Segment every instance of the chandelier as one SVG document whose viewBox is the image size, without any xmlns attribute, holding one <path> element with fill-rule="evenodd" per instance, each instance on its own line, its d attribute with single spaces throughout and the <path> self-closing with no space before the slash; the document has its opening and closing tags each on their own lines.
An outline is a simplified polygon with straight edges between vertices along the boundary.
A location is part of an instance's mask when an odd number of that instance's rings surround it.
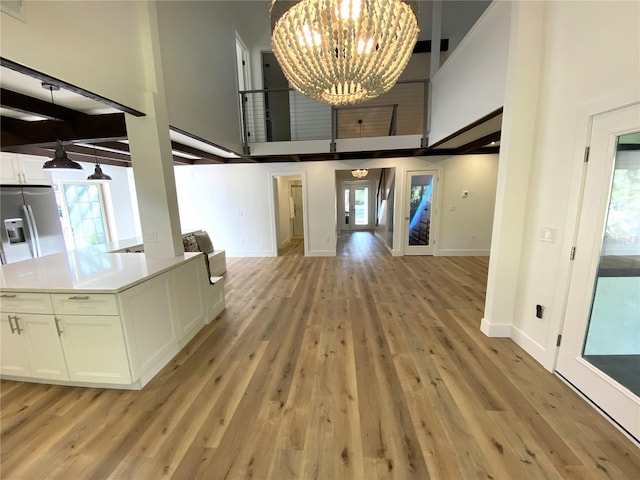
<svg viewBox="0 0 640 480">
<path fill-rule="evenodd" d="M 363 178 L 367 176 L 368 174 L 368 170 L 366 169 L 354 169 L 356 170 L 352 170 L 351 173 L 354 178 Z"/>
<path fill-rule="evenodd" d="M 376 97 L 387 91 L 394 85 L 410 59 L 419 31 L 415 14 L 407 3 L 399 0 L 301 0 L 297 2 L 272 0 L 271 14 L 273 51 L 287 79 L 294 88 L 304 95 L 314 100 L 331 105 L 341 105 L 357 103 Z"/>
</svg>

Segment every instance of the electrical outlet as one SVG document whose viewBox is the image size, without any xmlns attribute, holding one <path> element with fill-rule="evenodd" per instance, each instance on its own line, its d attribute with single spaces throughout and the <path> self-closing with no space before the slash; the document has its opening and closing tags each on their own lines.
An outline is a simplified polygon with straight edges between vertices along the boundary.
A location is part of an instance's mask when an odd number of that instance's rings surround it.
<svg viewBox="0 0 640 480">
<path fill-rule="evenodd" d="M 543 242 L 551 243 L 555 243 L 557 234 L 557 230 L 549 227 L 541 227 L 540 232 L 540 241 Z"/>
</svg>

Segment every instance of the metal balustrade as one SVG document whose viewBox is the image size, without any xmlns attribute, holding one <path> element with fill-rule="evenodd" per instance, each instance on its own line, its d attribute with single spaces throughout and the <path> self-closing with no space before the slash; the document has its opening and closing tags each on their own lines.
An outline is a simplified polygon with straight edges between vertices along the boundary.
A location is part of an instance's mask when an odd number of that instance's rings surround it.
<svg viewBox="0 0 640 480">
<path fill-rule="evenodd" d="M 422 147 L 426 146 L 429 130 L 430 81 L 426 80 L 415 80 L 411 81 L 399 81 L 391 90 L 380 96 L 367 102 L 353 106 L 333 107 L 308 99 L 293 89 L 269 89 L 239 91 L 242 119 L 242 131 L 245 154 L 250 154 L 250 145 L 254 143 L 267 142 L 317 140 L 328 140 L 331 151 L 335 151 L 336 139 L 344 139 L 391 136 L 400 135 L 422 135 Z"/>
</svg>

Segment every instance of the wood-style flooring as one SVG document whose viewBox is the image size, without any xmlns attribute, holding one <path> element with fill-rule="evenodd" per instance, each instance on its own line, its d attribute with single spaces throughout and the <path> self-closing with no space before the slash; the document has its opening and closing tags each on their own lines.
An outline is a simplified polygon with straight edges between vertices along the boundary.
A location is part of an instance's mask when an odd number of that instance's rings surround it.
<svg viewBox="0 0 640 480">
<path fill-rule="evenodd" d="M 339 257 L 304 258 L 301 241 L 291 242 L 278 258 L 229 258 L 225 282 L 227 310 L 206 328 L 141 392 L 53 386 L 5 381 L 1 383 L 0 435 L 1 479 L 290 479 L 640 479 L 640 450 L 580 398 L 509 339 L 487 338 L 478 330 L 483 311 L 488 259 L 479 257 L 391 257 L 371 234 L 340 235 Z"/>
</svg>

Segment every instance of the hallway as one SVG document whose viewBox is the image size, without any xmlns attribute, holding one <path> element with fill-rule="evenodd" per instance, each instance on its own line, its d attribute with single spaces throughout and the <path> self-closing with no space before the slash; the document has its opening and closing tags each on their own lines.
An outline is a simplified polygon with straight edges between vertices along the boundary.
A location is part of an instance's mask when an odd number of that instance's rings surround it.
<svg viewBox="0 0 640 480">
<path fill-rule="evenodd" d="M 391 256 L 391 254 L 386 248 L 383 242 L 372 231 L 364 230 L 358 231 L 341 231 L 337 238 L 337 248 L 336 255 L 341 257 L 364 258 L 380 255 L 385 256 Z"/>
</svg>

